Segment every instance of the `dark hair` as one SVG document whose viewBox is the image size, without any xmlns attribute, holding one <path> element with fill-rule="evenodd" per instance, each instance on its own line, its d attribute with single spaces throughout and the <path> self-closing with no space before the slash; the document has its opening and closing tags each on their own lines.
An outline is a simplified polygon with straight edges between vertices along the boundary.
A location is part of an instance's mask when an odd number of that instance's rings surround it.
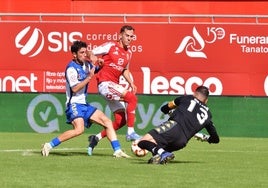
<svg viewBox="0 0 268 188">
<path fill-rule="evenodd" d="M 120 32 L 121 33 L 122 33 L 126 30 L 131 30 L 135 31 L 135 30 L 132 26 L 128 25 L 125 25 L 121 27 Z"/>
<path fill-rule="evenodd" d="M 71 47 L 71 52 L 73 53 L 77 53 L 80 49 L 84 47 L 87 48 L 87 44 L 85 42 L 81 41 L 74 41 Z"/>
<path fill-rule="evenodd" d="M 207 87 L 203 86 L 199 86 L 196 88 L 196 92 L 198 92 L 205 96 L 207 98 L 209 95 L 209 89 Z"/>
</svg>

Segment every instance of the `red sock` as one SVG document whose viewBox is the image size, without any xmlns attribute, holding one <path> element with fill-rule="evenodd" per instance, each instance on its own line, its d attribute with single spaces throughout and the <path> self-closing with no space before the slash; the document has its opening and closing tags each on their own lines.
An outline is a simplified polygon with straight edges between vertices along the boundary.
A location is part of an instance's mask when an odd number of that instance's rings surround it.
<svg viewBox="0 0 268 188">
<path fill-rule="evenodd" d="M 126 112 L 127 116 L 127 126 L 130 127 L 134 127 L 135 117 L 135 111 L 137 104 L 137 99 L 136 95 L 131 92 L 127 92 L 125 96 L 124 95 L 124 100 L 127 104 Z"/>
<path fill-rule="evenodd" d="M 113 126 L 116 131 L 117 130 L 124 126 L 126 123 L 125 112 L 123 111 L 118 111 L 120 112 L 116 112 L 114 113 L 114 117 Z M 103 130 L 101 133 L 102 138 L 105 137 L 106 137 L 106 130 Z"/>
</svg>

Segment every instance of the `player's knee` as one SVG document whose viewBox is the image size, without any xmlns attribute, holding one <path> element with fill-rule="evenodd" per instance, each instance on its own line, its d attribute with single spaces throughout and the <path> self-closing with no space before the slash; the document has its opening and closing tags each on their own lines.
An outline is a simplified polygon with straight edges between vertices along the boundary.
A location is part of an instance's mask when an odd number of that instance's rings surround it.
<svg viewBox="0 0 268 188">
<path fill-rule="evenodd" d="M 118 129 L 125 125 L 126 123 L 125 111 L 118 111 L 120 112 L 115 112 L 114 115 L 114 128 L 117 128 Z"/>
<path fill-rule="evenodd" d="M 113 127 L 112 122 L 108 117 L 104 115 L 104 116 L 101 117 L 101 123 L 100 124 L 106 128 L 108 128 Z"/>
<path fill-rule="evenodd" d="M 126 124 L 126 119 L 124 118 L 119 121 L 116 121 L 116 123 L 119 127 L 120 128 Z"/>
<path fill-rule="evenodd" d="M 73 136 L 78 136 L 82 134 L 84 132 L 84 128 L 78 128 L 80 129 L 75 129 L 74 133 L 75 135 Z"/>
<path fill-rule="evenodd" d="M 125 96 L 124 97 L 124 101 L 128 103 L 132 103 L 136 104 L 138 99 L 137 100 L 137 96 L 133 93 L 131 92 L 127 92 Z"/>
<path fill-rule="evenodd" d="M 120 127 L 124 126 L 126 124 L 126 120 L 125 113 L 121 116 L 121 118 L 117 120 L 118 125 L 120 125 Z"/>
</svg>

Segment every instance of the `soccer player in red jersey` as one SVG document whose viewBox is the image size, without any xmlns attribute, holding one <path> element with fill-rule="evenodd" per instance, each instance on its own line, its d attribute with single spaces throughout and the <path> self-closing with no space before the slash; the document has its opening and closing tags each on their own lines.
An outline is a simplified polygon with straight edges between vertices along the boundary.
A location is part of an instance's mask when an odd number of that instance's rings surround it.
<svg viewBox="0 0 268 188">
<path fill-rule="evenodd" d="M 137 88 L 130 76 L 129 64 L 132 56 L 132 52 L 130 49 L 130 45 L 135 36 L 134 34 L 135 30 L 132 26 L 124 25 L 121 29 L 118 37 L 118 41 L 112 42 L 107 42 L 95 48 L 91 51 L 88 51 L 88 57 L 94 62 L 98 62 L 98 64 L 101 68 L 96 77 L 98 86 L 98 90 L 101 95 L 105 98 L 109 107 L 114 115 L 114 120 L 113 125 L 115 130 L 117 130 L 125 125 L 129 126 L 128 127 L 126 137 L 126 141 L 131 141 L 136 140 L 141 138 L 134 130 L 135 115 L 135 111 L 137 104 L 137 98 L 135 94 L 137 90 Z M 97 144 L 99 140 L 106 136 L 106 132 L 105 130 L 95 135 L 89 136 L 89 141 L 88 154 L 91 155 L 94 148 Z M 121 74 L 129 84 L 131 88 L 131 90 L 125 88 L 119 84 L 119 81 Z"/>
</svg>

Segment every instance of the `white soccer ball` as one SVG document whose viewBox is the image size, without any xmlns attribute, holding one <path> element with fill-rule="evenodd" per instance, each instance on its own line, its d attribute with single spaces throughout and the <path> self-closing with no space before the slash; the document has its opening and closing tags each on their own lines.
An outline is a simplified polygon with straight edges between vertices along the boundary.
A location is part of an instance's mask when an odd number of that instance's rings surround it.
<svg viewBox="0 0 268 188">
<path fill-rule="evenodd" d="M 136 141 L 133 141 L 131 145 L 131 149 L 132 153 L 138 157 L 143 157 L 149 152 L 147 150 L 143 149 L 141 149 L 138 145 L 139 140 L 134 140 Z"/>
</svg>

